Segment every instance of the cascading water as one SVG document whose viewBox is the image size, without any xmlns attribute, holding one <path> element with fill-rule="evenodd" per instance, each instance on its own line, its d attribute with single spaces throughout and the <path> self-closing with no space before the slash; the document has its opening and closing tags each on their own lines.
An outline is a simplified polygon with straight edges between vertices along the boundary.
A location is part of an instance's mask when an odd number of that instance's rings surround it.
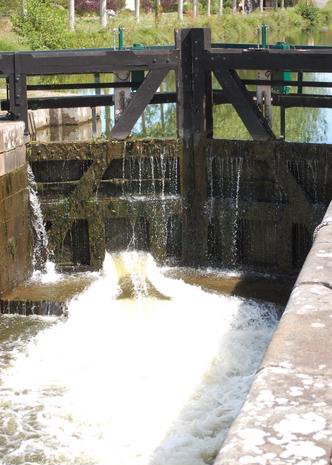
<svg viewBox="0 0 332 465">
<path fill-rule="evenodd" d="M 40 203 L 37 191 L 37 187 L 32 169 L 31 169 L 30 165 L 27 165 L 27 173 L 29 194 L 29 198 L 32 214 L 32 222 L 34 233 L 34 241 L 32 262 L 33 272 L 32 278 L 46 282 L 51 282 L 56 280 L 59 276 L 56 272 L 54 263 L 52 260 L 52 254 L 49 249 L 48 238 Z"/>
<path fill-rule="evenodd" d="M 239 224 L 239 210 L 240 188 L 240 183 L 241 175 L 243 160 L 242 158 L 236 158 L 234 161 L 232 158 L 232 179 L 235 180 L 235 184 L 233 183 L 234 187 L 235 187 L 233 196 L 234 202 L 234 215 L 233 220 L 232 241 L 232 265 L 235 266 L 237 258 L 237 243 Z"/>
<path fill-rule="evenodd" d="M 106 256 L 103 269 L 98 278 L 80 295 L 69 303 L 68 317 L 29 337 L 18 337 L 10 361 L 6 357 L 6 346 L 1 347 L 3 361 L 0 389 L 0 461 L 2 465 L 44 464 L 49 465 L 200 465 L 211 464 L 224 439 L 230 424 L 239 411 L 261 358 L 275 326 L 274 306 L 206 292 L 183 281 L 164 277 L 150 255 L 136 252 Z M 2 317 L 0 325 L 8 325 L 7 317 Z M 137 276 L 144 285 L 140 287 L 135 280 Z M 19 317 L 10 324 L 21 324 Z"/>
</svg>

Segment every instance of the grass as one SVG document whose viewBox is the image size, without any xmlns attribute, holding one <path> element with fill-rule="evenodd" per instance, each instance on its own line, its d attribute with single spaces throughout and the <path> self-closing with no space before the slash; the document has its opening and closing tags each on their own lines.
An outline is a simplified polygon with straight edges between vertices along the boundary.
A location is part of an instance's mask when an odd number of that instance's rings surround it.
<svg viewBox="0 0 332 465">
<path fill-rule="evenodd" d="M 284 40 L 294 43 L 300 32 L 307 29 L 307 23 L 292 7 L 286 10 L 270 11 L 265 13 L 255 12 L 249 15 L 232 14 L 229 10 L 221 17 L 215 15 L 210 17 L 201 16 L 194 18 L 187 15 L 182 23 L 178 22 L 176 13 L 164 13 L 156 26 L 154 14 L 142 14 L 140 22 L 135 22 L 131 15 L 120 14 L 111 20 L 106 31 L 100 29 L 97 18 L 80 18 L 77 22 L 77 31 L 72 36 L 73 44 L 80 47 L 98 47 L 113 46 L 113 29 L 121 25 L 125 28 L 125 44 L 140 43 L 147 45 L 157 45 L 174 44 L 174 29 L 181 28 L 206 27 L 212 29 L 212 42 L 257 42 L 257 27 L 263 23 L 268 23 L 271 41 Z"/>
<path fill-rule="evenodd" d="M 13 31 L 12 24 L 9 18 L 3 17 L 2 19 L 0 16 L 0 28 L 1 32 L 0 41 L 0 50 L 5 51 L 14 51 L 20 49 L 28 49 L 29 47 L 28 41 L 20 37 Z"/>
</svg>

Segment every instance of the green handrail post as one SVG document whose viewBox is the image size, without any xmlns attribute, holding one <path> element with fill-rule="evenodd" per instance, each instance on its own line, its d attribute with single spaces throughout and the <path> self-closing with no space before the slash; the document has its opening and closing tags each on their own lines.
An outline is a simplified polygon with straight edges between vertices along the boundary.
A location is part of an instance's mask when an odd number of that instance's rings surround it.
<svg viewBox="0 0 332 465">
<path fill-rule="evenodd" d="M 118 29 L 118 50 L 122 50 L 124 47 L 124 28 L 123 26 L 119 26 Z"/>
<path fill-rule="evenodd" d="M 269 26 L 265 24 L 261 24 L 261 45 L 263 49 L 269 48 L 268 47 L 268 32 Z"/>
</svg>

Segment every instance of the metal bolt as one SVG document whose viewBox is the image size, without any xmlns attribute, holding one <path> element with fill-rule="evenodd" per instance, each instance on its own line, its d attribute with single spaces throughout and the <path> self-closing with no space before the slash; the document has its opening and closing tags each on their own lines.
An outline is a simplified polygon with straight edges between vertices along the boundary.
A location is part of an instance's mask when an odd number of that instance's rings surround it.
<svg viewBox="0 0 332 465">
<path fill-rule="evenodd" d="M 158 60 L 154 58 L 152 61 L 154 63 L 158 62 L 156 61 Z"/>
</svg>

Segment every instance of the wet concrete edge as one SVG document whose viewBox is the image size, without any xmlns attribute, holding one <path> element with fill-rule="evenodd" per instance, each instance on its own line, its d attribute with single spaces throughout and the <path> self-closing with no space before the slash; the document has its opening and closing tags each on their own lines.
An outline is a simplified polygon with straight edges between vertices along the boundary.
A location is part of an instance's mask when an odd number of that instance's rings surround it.
<svg viewBox="0 0 332 465">
<path fill-rule="evenodd" d="M 332 452 L 332 339 L 331 335 L 332 323 L 332 202 L 328 208 L 323 220 L 314 232 L 314 242 L 296 282 L 282 318 L 254 380 L 253 384 L 238 417 L 233 424 L 222 448 L 217 457 L 214 465 L 286 465 L 290 464 L 317 465 L 330 465 Z"/>
</svg>

